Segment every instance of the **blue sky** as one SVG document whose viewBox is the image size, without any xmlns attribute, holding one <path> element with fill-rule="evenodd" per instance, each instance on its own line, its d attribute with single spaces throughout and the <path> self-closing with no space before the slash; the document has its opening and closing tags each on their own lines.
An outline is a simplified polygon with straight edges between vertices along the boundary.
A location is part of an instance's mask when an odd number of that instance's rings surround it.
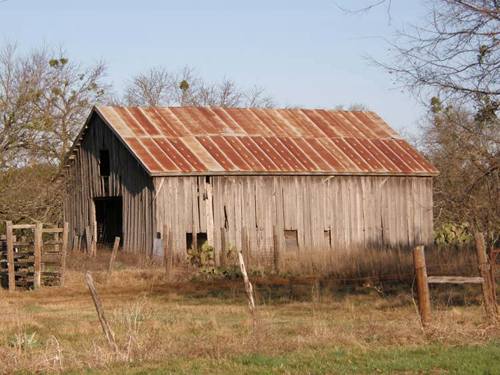
<svg viewBox="0 0 500 375">
<path fill-rule="evenodd" d="M 391 56 L 384 38 L 391 38 L 397 29 L 409 23 L 421 23 L 425 11 L 422 1 L 393 1 L 390 21 L 384 8 L 375 9 L 365 14 L 350 15 L 340 11 L 336 5 L 354 8 L 364 5 L 367 1 L 327 0 L 267 0 L 238 1 L 211 0 L 160 1 L 144 0 L 87 0 L 82 2 L 57 0 L 9 0 L 0 4 L 0 27 L 1 43 L 16 42 L 21 50 L 27 50 L 44 44 L 64 48 L 69 58 L 87 63 L 103 60 L 108 64 L 108 78 L 119 92 L 129 77 L 152 66 L 162 65 L 174 71 L 186 65 L 194 67 L 200 75 L 209 80 L 219 80 L 227 76 L 246 88 L 256 84 L 265 88 L 281 107 L 289 105 L 317 108 L 332 108 L 338 105 L 363 104 L 377 112 L 396 129 L 414 132 L 425 110 L 416 99 L 393 84 L 390 75 L 367 62 L 366 55 L 386 61 Z"/>
</svg>

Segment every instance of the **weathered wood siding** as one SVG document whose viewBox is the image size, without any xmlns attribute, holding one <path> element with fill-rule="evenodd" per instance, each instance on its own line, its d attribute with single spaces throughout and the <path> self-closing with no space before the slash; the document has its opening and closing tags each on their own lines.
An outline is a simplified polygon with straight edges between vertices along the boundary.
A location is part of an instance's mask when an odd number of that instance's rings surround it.
<svg viewBox="0 0 500 375">
<path fill-rule="evenodd" d="M 432 242 L 432 177 L 336 176 L 230 176 L 190 177 L 177 177 L 153 178 L 157 190 L 156 209 L 156 231 L 161 232 L 164 224 L 171 229 L 174 253 L 181 259 L 186 254 L 186 233 L 208 232 L 208 237 L 216 249 L 220 248 L 221 228 L 227 228 L 227 242 L 240 250 L 242 244 L 242 230 L 246 227 L 250 240 L 250 249 L 252 258 L 264 261 L 273 257 L 273 226 L 277 227 L 278 239 L 282 249 L 285 245 L 284 230 L 297 230 L 300 253 L 319 248 L 330 248 L 334 251 L 356 247 L 408 247 L 418 243 L 428 244 Z"/>
<path fill-rule="evenodd" d="M 64 208 L 65 219 L 70 225 L 70 245 L 75 235 L 84 236 L 85 226 L 93 226 L 93 199 L 100 197 L 116 197 L 121 196 L 123 201 L 123 246 L 127 251 L 150 253 L 153 239 L 153 203 L 154 189 L 151 178 L 110 129 L 102 121 L 98 116 L 94 115 L 90 122 L 86 134 L 76 152 L 75 157 L 67 171 L 66 181 L 67 189 Z M 107 179 L 100 176 L 99 169 L 99 151 L 104 149 L 109 150 L 110 164 L 110 175 Z"/>
</svg>

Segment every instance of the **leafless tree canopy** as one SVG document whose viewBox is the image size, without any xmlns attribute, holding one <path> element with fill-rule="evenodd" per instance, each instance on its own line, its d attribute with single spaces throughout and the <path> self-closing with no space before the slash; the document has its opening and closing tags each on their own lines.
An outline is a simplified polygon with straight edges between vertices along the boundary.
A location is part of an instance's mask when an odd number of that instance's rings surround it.
<svg viewBox="0 0 500 375">
<path fill-rule="evenodd" d="M 429 11 L 428 22 L 422 26 L 412 26 L 408 30 L 400 32 L 399 38 L 393 45 L 395 55 L 393 64 L 381 64 L 401 83 L 418 92 L 431 90 L 442 98 L 464 102 L 468 101 L 494 103 L 498 105 L 500 70 L 500 3 L 495 0 L 435 0 L 431 2 L 432 7 Z"/>
<path fill-rule="evenodd" d="M 102 81 L 105 68 L 101 62 L 86 69 L 68 60 L 60 53 L 55 53 L 46 49 L 40 49 L 21 56 L 14 45 L 8 45 L 0 51 L 0 170 L 8 167 L 24 165 L 35 162 L 57 163 L 61 161 L 89 112 L 90 107 L 101 100 L 104 94 L 104 85 Z"/>
<path fill-rule="evenodd" d="M 498 202 L 500 198 L 500 123 L 498 116 L 500 105 L 500 2 L 493 0 L 431 0 L 428 16 L 425 24 L 410 27 L 399 33 L 399 37 L 392 42 L 393 62 L 376 62 L 394 76 L 395 81 L 419 95 L 424 100 L 431 100 L 431 110 L 425 126 L 422 140 L 424 151 L 441 172 L 435 180 L 436 229 L 448 225 L 464 225 L 485 231 L 492 243 L 498 240 L 500 229 L 500 215 Z M 382 0 L 368 3 L 361 11 L 368 11 L 376 6 L 387 6 L 390 12 L 391 2 Z"/>
<path fill-rule="evenodd" d="M 60 51 L 56 53 L 47 49 L 39 49 L 23 55 L 19 53 L 14 45 L 6 45 L 0 52 L 0 219 L 19 220 L 37 219 L 47 221 L 57 221 L 61 212 L 59 193 L 53 183 L 52 179 L 77 133 L 82 126 L 91 106 L 103 99 L 105 86 L 102 82 L 104 71 L 104 65 L 99 63 L 87 68 L 68 60 Z"/>
<path fill-rule="evenodd" d="M 499 128 L 500 122 L 497 117 L 484 118 L 480 116 L 471 114 L 469 110 L 449 106 L 443 107 L 441 102 L 435 98 L 432 103 L 432 109 L 424 129 L 422 142 L 424 151 L 440 171 L 440 176 L 435 179 L 435 200 L 436 228 L 441 228 L 451 223 L 461 224 L 466 223 L 472 228 L 479 228 L 488 234 L 488 238 L 492 243 L 498 240 L 500 224 L 500 172 L 499 168 L 500 154 L 499 148 L 500 140 Z"/>
<path fill-rule="evenodd" d="M 244 107 L 272 107 L 273 103 L 271 98 L 267 95 L 263 89 L 256 86 L 248 90 L 240 88 L 234 81 L 227 79 L 214 83 L 206 81 L 196 74 L 193 68 L 186 67 L 179 72 L 171 72 L 162 67 L 156 67 L 137 75 L 131 79 L 126 88 L 123 102 L 128 105 L 151 106 L 184 106 L 188 105 L 201 106 Z"/>
</svg>

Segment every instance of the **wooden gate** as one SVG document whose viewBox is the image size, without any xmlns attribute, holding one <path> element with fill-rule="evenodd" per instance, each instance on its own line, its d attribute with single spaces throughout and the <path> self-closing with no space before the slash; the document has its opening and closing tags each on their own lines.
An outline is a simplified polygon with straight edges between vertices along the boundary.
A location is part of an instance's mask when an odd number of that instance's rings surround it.
<svg viewBox="0 0 500 375">
<path fill-rule="evenodd" d="M 29 289 L 35 289 L 42 286 L 63 285 L 66 259 L 68 232 L 68 226 L 67 222 L 62 228 L 44 228 L 43 223 L 33 224 L 14 224 L 7 220 L 5 239 L 0 242 L 0 281 L 2 286 L 13 292 L 16 288 Z"/>
</svg>

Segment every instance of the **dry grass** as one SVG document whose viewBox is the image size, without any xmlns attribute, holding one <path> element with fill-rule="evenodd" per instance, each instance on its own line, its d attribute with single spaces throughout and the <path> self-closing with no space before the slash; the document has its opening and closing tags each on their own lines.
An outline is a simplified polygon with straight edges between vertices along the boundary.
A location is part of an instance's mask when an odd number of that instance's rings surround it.
<svg viewBox="0 0 500 375">
<path fill-rule="evenodd" d="M 452 299 L 449 291 L 434 290 L 433 324 L 424 332 L 421 328 L 409 288 L 388 290 L 387 285 L 360 285 L 349 291 L 336 284 L 295 278 L 287 279 L 280 277 L 254 279 L 257 285 L 258 323 L 254 331 L 247 309 L 241 280 L 207 280 L 187 281 L 188 275 L 184 274 L 181 281 L 169 282 L 162 269 L 150 265 L 146 268 L 132 267 L 133 259 L 121 257 L 116 265 L 118 269 L 107 281 L 104 273 L 108 255 L 102 254 L 95 260 L 72 259 L 73 271 L 69 271 L 65 288 L 47 288 L 35 291 L 9 293 L 0 290 L 1 331 L 0 342 L 0 373 L 23 372 L 57 372 L 88 369 L 110 370 L 126 362 L 137 367 L 142 364 L 199 359 L 221 361 L 243 355 L 254 354 L 277 356 L 331 347 L 364 353 L 383 348 L 419 347 L 431 344 L 443 345 L 484 344 L 500 338 L 499 328 L 486 323 L 482 307 L 478 304 L 479 288 L 454 289 Z M 100 328 L 90 296 L 84 284 L 83 268 L 94 269 L 94 278 L 109 321 L 116 335 L 120 351 L 118 356 L 110 350 Z"/>
</svg>

